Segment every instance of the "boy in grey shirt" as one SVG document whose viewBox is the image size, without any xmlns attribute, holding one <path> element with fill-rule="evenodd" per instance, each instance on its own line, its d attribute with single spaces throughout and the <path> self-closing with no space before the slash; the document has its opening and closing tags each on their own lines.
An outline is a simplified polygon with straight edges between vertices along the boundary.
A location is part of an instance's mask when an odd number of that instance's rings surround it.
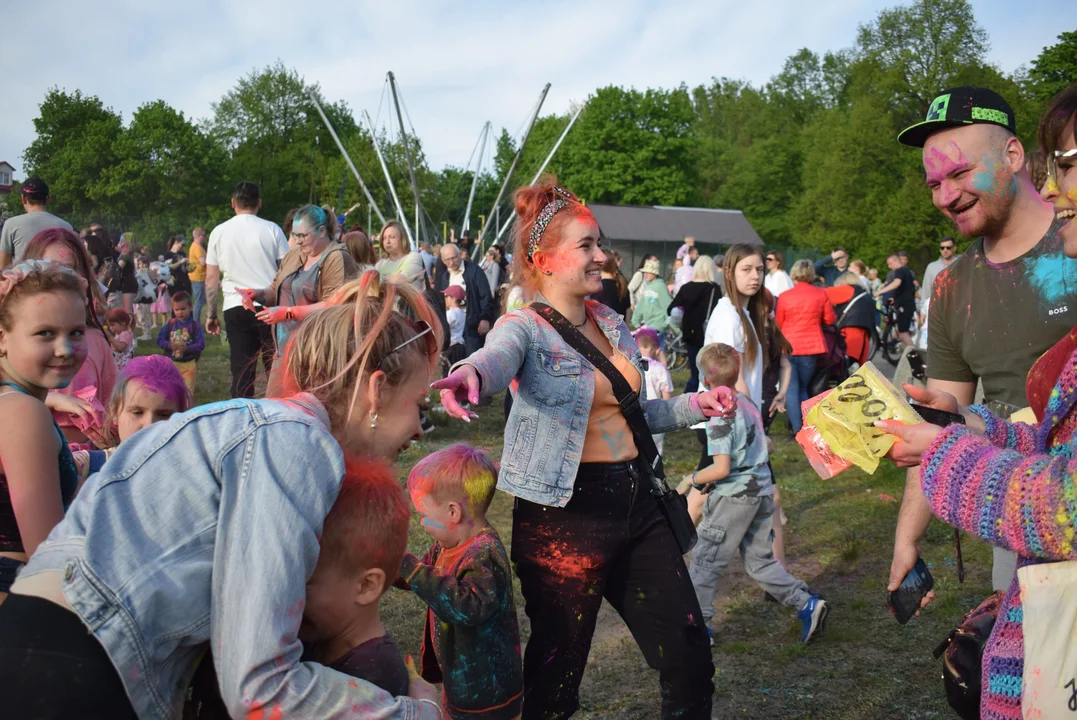
<svg viewBox="0 0 1077 720">
<path fill-rule="evenodd" d="M 739 547 L 747 573 L 779 602 L 797 609 L 802 625 L 802 641 L 806 643 L 822 631 L 829 609 L 825 600 L 813 594 L 804 582 L 792 576 L 773 555 L 774 488 L 769 463 L 769 452 L 760 412 L 746 395 L 738 393 L 738 408 L 733 420 L 714 418 L 708 424 L 708 451 L 714 459 L 713 464 L 685 479 L 678 488 L 679 492 L 705 495 L 702 518 L 698 526 L 698 542 L 692 553 L 689 571 L 710 634 L 709 622 L 715 613 L 714 600 L 718 578 Z M 704 347 L 697 360 L 709 387 L 734 387 L 740 374 L 740 354 L 730 346 L 716 343 Z"/>
</svg>

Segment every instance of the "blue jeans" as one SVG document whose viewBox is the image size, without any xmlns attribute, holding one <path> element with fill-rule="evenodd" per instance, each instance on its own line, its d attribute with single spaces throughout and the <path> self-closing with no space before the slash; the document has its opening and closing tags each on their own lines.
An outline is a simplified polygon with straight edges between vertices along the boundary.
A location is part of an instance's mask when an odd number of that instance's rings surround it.
<svg viewBox="0 0 1077 720">
<path fill-rule="evenodd" d="M 202 325 L 201 313 L 206 303 L 205 282 L 192 281 L 193 301 L 193 317 Z"/>
<path fill-rule="evenodd" d="M 790 425 L 794 433 L 799 432 L 803 424 L 801 403 L 808 399 L 809 387 L 811 380 L 816 368 L 816 355 L 805 355 L 799 356 L 795 355 L 789 357 L 792 370 L 787 402 L 787 413 Z"/>
</svg>

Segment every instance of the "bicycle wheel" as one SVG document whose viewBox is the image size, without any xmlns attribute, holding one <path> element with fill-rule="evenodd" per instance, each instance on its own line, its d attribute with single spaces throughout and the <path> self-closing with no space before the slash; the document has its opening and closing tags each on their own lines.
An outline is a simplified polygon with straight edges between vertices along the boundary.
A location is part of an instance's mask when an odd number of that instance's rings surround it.
<svg viewBox="0 0 1077 720">
<path fill-rule="evenodd" d="M 881 348 L 885 359 L 891 364 L 896 366 L 901 357 L 902 351 L 902 345 L 897 333 L 896 324 L 888 323 L 881 340 Z"/>
<path fill-rule="evenodd" d="M 869 355 L 868 360 L 872 362 L 879 350 L 881 345 L 880 336 L 878 328 L 872 327 L 869 332 Z"/>
</svg>

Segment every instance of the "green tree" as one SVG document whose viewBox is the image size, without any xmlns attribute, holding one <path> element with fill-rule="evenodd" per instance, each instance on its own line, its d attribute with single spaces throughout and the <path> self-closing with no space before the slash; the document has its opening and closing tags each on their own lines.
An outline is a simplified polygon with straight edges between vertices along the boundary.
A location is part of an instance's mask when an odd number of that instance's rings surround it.
<svg viewBox="0 0 1077 720">
<path fill-rule="evenodd" d="M 1033 62 L 1028 71 L 1028 75 L 1033 95 L 1041 101 L 1048 101 L 1059 92 L 1077 81 L 1077 31 L 1062 32 L 1058 37 L 1059 42 L 1044 49 Z"/>
<path fill-rule="evenodd" d="M 884 97 L 900 123 L 910 124 L 924 116 L 931 102 L 941 89 L 949 87 L 962 68 L 984 65 L 988 44 L 988 35 L 976 22 L 970 3 L 966 0 L 917 0 L 911 4 L 881 11 L 875 21 L 859 27 L 857 41 L 858 58 L 870 64 L 875 71 L 860 79 L 867 81 L 862 90 L 872 88 Z"/>
<path fill-rule="evenodd" d="M 86 224 L 93 219 L 104 218 L 89 192 L 102 173 L 114 160 L 114 145 L 122 132 L 121 116 L 108 108 L 95 96 L 84 96 L 78 89 L 71 93 L 52 87 L 41 104 L 39 117 L 33 119 L 36 137 L 23 154 L 28 176 L 40 176 L 49 184 L 52 197 L 51 210 L 76 225 Z"/>
<path fill-rule="evenodd" d="M 224 149 L 203 133 L 180 112 L 159 100 L 144 105 L 134 112 L 130 126 L 122 132 L 113 145 L 114 163 L 102 171 L 101 176 L 90 188 L 91 197 L 112 216 L 128 218 L 143 241 L 157 242 L 174 233 L 188 231 L 193 224 L 203 221 L 229 192 L 223 181 L 227 158 Z"/>
</svg>

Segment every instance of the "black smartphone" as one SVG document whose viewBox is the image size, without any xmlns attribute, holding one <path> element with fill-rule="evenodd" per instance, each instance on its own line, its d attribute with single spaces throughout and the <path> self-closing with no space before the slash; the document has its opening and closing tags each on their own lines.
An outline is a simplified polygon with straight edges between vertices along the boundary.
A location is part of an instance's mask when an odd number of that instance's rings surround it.
<svg viewBox="0 0 1077 720">
<path fill-rule="evenodd" d="M 911 405 L 913 409 L 925 422 L 942 427 L 946 427 L 953 424 L 965 424 L 965 420 L 962 415 L 939 410 L 915 403 Z"/>
<path fill-rule="evenodd" d="M 254 312 L 258 313 L 264 310 L 264 306 L 261 305 L 257 303 L 254 303 L 253 306 Z"/>
<path fill-rule="evenodd" d="M 933 579 L 923 559 L 919 558 L 913 568 L 906 576 L 897 590 L 890 592 L 888 598 L 888 606 L 899 623 L 903 625 L 907 623 L 920 608 L 921 601 L 933 587 Z"/>
<path fill-rule="evenodd" d="M 927 371 L 926 364 L 920 351 L 918 350 L 911 350 L 907 353 L 907 357 L 909 364 L 911 373 L 914 377 L 922 382 L 927 382 Z"/>
</svg>

